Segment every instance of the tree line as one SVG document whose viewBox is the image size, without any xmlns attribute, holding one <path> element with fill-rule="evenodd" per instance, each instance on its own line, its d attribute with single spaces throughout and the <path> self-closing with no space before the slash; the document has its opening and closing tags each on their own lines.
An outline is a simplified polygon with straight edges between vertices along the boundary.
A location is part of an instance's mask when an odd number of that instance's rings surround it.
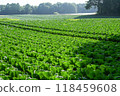
<svg viewBox="0 0 120 96">
<path fill-rule="evenodd" d="M 9 4 L 9 3 L 5 5 L 0 5 L 0 14 L 4 15 L 13 14 L 54 14 L 55 12 L 58 13 L 62 14 L 67 13 L 90 13 L 95 12 L 98 10 L 94 8 L 89 9 L 91 10 L 86 10 L 85 5 L 87 4 L 83 4 L 67 3 L 61 3 L 59 2 L 55 4 L 47 3 L 42 3 L 38 5 L 40 6 L 32 6 L 29 4 L 23 5 L 25 6 L 20 6 L 20 5 L 19 3 L 15 3 Z"/>
<path fill-rule="evenodd" d="M 120 0 L 89 0 L 86 5 L 86 9 L 89 9 L 93 6 L 98 8 L 98 9 L 97 13 L 101 15 L 120 15 Z"/>
</svg>

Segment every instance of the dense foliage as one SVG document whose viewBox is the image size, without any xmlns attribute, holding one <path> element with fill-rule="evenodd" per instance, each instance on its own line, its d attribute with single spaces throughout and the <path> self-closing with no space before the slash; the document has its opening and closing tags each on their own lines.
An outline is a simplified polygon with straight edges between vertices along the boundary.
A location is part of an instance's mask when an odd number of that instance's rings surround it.
<svg viewBox="0 0 120 96">
<path fill-rule="evenodd" d="M 32 6 L 28 4 L 27 4 L 24 6 L 20 6 L 18 2 L 17 4 L 15 3 L 9 4 L 9 3 L 6 5 L 0 5 L 0 14 L 5 14 L 3 15 L 8 14 L 54 14 L 54 12 L 57 12 L 62 14 L 65 13 L 85 13 L 89 12 L 88 13 L 92 12 L 96 12 L 98 10 L 93 8 L 90 10 L 86 10 L 85 8 L 85 4 L 81 4 L 69 3 L 58 3 L 54 4 L 48 3 L 42 3 L 38 5 L 40 6 Z"/>
<path fill-rule="evenodd" d="M 103 15 L 120 15 L 120 0 L 90 0 L 87 2 L 86 9 L 90 9 L 93 5 L 94 6 L 98 8 L 98 14 Z"/>
<path fill-rule="evenodd" d="M 105 79 L 109 80 L 112 79 L 120 79 L 120 42 L 120 32 L 119 28 L 120 24 L 119 25 L 120 19 L 118 18 L 100 18 L 96 19 L 60 19 L 45 20 L 47 19 L 41 20 L 30 20 L 6 19 L 0 19 L 0 78 L 3 79 L 15 79 L 13 80 L 20 79 L 18 80 L 33 79 L 47 80 L 51 79 L 54 80 L 58 79 L 63 80 L 83 80 L 87 79 L 92 80 L 98 79 L 96 80 Z"/>
</svg>

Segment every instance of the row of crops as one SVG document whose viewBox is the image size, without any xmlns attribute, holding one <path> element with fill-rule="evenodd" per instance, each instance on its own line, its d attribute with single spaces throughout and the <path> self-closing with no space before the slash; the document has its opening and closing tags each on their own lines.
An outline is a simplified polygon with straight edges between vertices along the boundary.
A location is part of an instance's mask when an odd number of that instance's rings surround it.
<svg viewBox="0 0 120 96">
<path fill-rule="evenodd" d="M 33 21 L 34 20 L 18 21 L 13 23 L 28 25 L 26 26 L 32 25 L 33 28 L 35 26 L 40 27 L 53 29 L 57 29 L 65 31 L 83 32 L 90 33 L 105 35 L 108 34 L 119 34 L 120 30 L 119 31 L 120 24 L 119 26 L 120 19 L 109 19 L 111 20 L 107 19 L 63 19 L 65 20 L 60 21 L 62 20 L 43 20 L 45 21 L 39 20 L 35 20 Z"/>
<path fill-rule="evenodd" d="M 48 24 L 48 20 L 38 21 L 1 21 L 0 24 L 0 79 L 27 80 L 31 79 L 48 80 L 50 79 L 55 80 L 70 80 L 103 79 L 120 79 L 120 45 L 119 38 L 120 40 L 119 31 L 119 19 L 100 19 L 94 19 L 76 20 L 70 19 L 66 19 L 62 21 L 56 20 L 49 20 Z M 75 25 L 72 27 L 68 26 L 70 28 L 63 27 L 65 22 L 69 25 Z M 101 29 L 103 24 L 104 25 L 108 26 L 106 27 L 103 27 L 104 32 L 99 30 L 99 34 L 96 30 Z M 92 27 L 89 29 L 85 28 L 87 24 Z M 77 28 L 80 28 L 79 32 L 78 32 Z M 101 22 L 101 25 L 96 23 Z M 116 25 L 116 31 L 114 30 Z M 92 31 L 92 28 L 96 28 Z M 109 30 L 109 26 L 111 29 L 113 30 Z M 109 22 L 114 22 L 114 24 L 112 23 Z M 106 28 L 107 28 L 108 27 L 108 32 Z M 92 22 L 94 24 L 93 27 Z M 84 28 L 87 30 L 83 30 Z M 102 22 L 105 21 L 107 22 Z"/>
<path fill-rule="evenodd" d="M 6 22 L 1 22 L 1 24 L 6 25 L 7 25 L 20 28 L 31 30 L 42 32 L 50 33 L 55 34 L 64 35 L 68 36 L 77 37 L 89 38 L 102 40 L 111 41 L 118 41 L 119 43 L 120 39 L 120 33 L 119 35 L 120 31 L 119 29 L 120 27 L 119 23 L 120 19 L 110 19 L 112 20 L 106 19 L 84 19 L 86 20 L 82 19 L 66 19 L 62 21 L 60 20 L 43 20 L 45 21 L 41 20 L 41 21 L 39 20 L 35 21 L 37 20 L 31 21 L 30 20 L 24 21 L 15 21 L 11 22 L 5 21 Z"/>
</svg>

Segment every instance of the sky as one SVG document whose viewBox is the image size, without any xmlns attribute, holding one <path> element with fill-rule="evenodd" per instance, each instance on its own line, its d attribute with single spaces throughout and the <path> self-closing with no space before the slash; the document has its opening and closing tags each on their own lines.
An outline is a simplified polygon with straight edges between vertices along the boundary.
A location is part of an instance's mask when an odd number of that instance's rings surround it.
<svg viewBox="0 0 120 96">
<path fill-rule="evenodd" d="M 21 5 L 29 4 L 32 5 L 37 5 L 37 7 L 40 3 L 49 2 L 53 4 L 58 2 L 65 3 L 63 2 L 76 3 L 84 3 L 89 0 L 0 0 L 0 5 L 4 5 L 8 3 L 19 3 Z"/>
</svg>

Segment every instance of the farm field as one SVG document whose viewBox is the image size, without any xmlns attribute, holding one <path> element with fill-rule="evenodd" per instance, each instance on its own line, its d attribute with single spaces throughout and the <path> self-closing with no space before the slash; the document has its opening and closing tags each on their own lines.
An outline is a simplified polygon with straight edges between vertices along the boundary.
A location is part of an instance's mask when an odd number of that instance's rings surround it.
<svg viewBox="0 0 120 96">
<path fill-rule="evenodd" d="M 77 18 L 80 16 L 64 15 L 65 16 L 59 15 L 53 15 L 49 16 L 49 15 L 44 16 L 34 15 L 14 15 L 10 16 L 1 16 L 0 23 L 0 79 L 7 80 L 120 80 L 120 18 L 82 18 Z"/>
</svg>

